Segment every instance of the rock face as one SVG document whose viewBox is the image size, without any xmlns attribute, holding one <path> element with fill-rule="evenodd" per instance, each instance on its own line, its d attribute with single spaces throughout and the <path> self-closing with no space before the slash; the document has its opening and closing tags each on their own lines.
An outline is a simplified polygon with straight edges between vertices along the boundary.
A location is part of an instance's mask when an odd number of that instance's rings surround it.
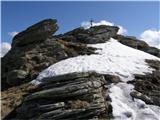
<svg viewBox="0 0 160 120">
<path fill-rule="evenodd" d="M 61 119 L 66 119 L 75 120 L 99 118 L 100 119 L 108 119 L 109 117 L 109 112 L 111 112 L 111 108 L 109 106 L 109 102 L 105 99 L 107 98 L 105 93 L 108 91 L 104 88 L 105 82 L 104 75 L 100 75 L 95 73 L 70 73 L 72 74 L 63 75 L 50 78 L 45 78 L 49 80 L 44 80 L 45 82 L 38 87 L 40 87 L 40 91 L 32 93 L 26 96 L 23 101 L 21 106 L 20 106 L 15 110 L 14 115 L 12 114 L 8 115 L 6 119 L 13 119 L 11 118 L 18 119 L 52 119 L 56 120 Z"/>
</svg>

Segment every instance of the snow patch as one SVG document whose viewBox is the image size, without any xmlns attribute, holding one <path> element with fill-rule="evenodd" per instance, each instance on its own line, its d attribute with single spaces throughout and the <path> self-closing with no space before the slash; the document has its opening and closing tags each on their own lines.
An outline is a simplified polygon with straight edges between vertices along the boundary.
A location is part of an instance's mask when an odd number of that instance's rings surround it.
<svg viewBox="0 0 160 120">
<path fill-rule="evenodd" d="M 63 60 L 52 65 L 46 69 L 41 72 L 36 79 L 37 81 L 42 82 L 43 77 L 44 78 L 49 77 L 66 74 L 68 73 L 79 72 L 83 72 L 94 71 L 98 73 L 107 74 L 117 75 L 118 76 L 124 81 L 132 80 L 134 78 L 134 74 L 143 74 L 152 72 L 152 70 L 145 61 L 145 59 L 151 59 L 160 60 L 160 59 L 156 57 L 142 51 L 140 51 L 124 45 L 120 43 L 116 40 L 112 38 L 108 42 L 104 43 L 94 44 L 89 44 L 88 46 L 97 48 L 99 50 L 95 51 L 99 54 L 86 55 L 70 58 Z"/>
<path fill-rule="evenodd" d="M 112 101 L 111 104 L 113 108 L 113 112 L 114 120 L 160 120 L 159 115 L 160 111 L 160 107 L 151 105 L 144 104 L 146 103 L 142 101 L 143 100 L 133 98 L 130 96 L 130 92 L 133 90 L 134 86 L 130 84 L 124 83 L 119 83 L 115 85 L 113 84 L 112 84 L 110 89 L 109 90 L 109 96 L 110 96 Z"/>
</svg>

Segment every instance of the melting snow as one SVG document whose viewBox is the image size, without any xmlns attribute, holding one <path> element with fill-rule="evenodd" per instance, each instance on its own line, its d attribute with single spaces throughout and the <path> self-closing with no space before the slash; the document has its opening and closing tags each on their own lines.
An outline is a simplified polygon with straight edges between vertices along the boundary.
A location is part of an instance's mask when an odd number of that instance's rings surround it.
<svg viewBox="0 0 160 120">
<path fill-rule="evenodd" d="M 131 80 L 134 78 L 134 74 L 143 74 L 147 73 L 152 72 L 152 70 L 145 61 L 145 59 L 151 59 L 160 60 L 160 59 L 147 53 L 132 48 L 124 45 L 120 43 L 116 40 L 111 38 L 109 42 L 104 43 L 88 45 L 89 46 L 97 48 L 99 50 L 95 51 L 99 54 L 89 55 L 85 55 L 66 59 L 56 63 L 52 65 L 46 69 L 42 71 L 36 79 L 31 82 L 35 84 L 41 84 L 39 83 L 43 82 L 43 78 L 48 77 L 70 73 L 76 72 L 80 72 L 95 71 L 99 73 L 106 74 L 110 74 L 119 76 L 123 81 L 125 83 L 119 83 L 115 85 L 113 84 L 111 85 L 109 90 L 110 92 L 110 96 L 112 100 L 111 105 L 112 103 L 114 119 L 117 120 L 159 120 L 160 107 L 157 106 L 147 105 L 142 101 L 138 99 L 135 99 L 131 98 L 130 93 L 133 90 L 134 86 L 126 83 L 126 81 Z"/>
</svg>

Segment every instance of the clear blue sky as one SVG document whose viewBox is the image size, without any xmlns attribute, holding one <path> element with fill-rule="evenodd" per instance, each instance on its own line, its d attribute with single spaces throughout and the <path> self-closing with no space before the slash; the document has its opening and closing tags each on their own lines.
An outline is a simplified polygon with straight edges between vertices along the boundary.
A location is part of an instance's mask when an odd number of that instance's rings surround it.
<svg viewBox="0 0 160 120">
<path fill-rule="evenodd" d="M 124 2 L 69 2 L 52 2 L 54 1 L 46 2 L 17 2 L 13 1 L 15 2 L 2 2 L 2 36 L 1 41 L 11 42 L 12 38 L 8 34 L 8 32 L 18 31 L 19 32 L 23 30 L 27 27 L 43 19 L 50 18 L 56 18 L 60 27 L 60 29 L 58 30 L 57 34 L 65 32 L 80 26 L 81 22 L 90 20 L 90 18 L 93 18 L 95 22 L 99 22 L 101 20 L 106 20 L 122 26 L 127 29 L 128 33 L 128 35 L 133 35 L 138 37 L 140 33 L 141 33 L 147 29 L 158 29 L 160 28 L 159 21 L 158 21 L 160 17 L 159 14 L 159 2 Z"/>
</svg>

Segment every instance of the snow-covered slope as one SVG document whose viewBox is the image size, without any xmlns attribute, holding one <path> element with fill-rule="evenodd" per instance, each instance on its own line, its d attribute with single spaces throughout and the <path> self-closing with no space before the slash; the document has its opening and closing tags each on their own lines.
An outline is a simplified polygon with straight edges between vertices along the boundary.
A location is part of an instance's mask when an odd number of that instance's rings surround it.
<svg viewBox="0 0 160 120">
<path fill-rule="evenodd" d="M 37 81 L 41 82 L 42 78 L 49 77 L 64 74 L 75 72 L 80 72 L 95 71 L 99 73 L 117 75 L 125 81 L 134 79 L 133 78 L 133 74 L 143 74 L 149 72 L 153 71 L 152 70 L 147 64 L 144 59 L 151 59 L 160 60 L 160 59 L 144 52 L 131 48 L 120 43 L 116 40 L 114 39 L 110 39 L 110 41 L 105 43 L 87 45 L 93 47 L 100 49 L 96 51 L 99 54 L 91 55 L 87 55 L 75 57 L 64 60 L 52 65 L 40 73 L 36 80 Z"/>
<path fill-rule="evenodd" d="M 131 98 L 130 93 L 133 90 L 134 86 L 126 83 L 128 80 L 132 80 L 134 78 L 134 74 L 143 74 L 152 72 L 152 70 L 145 61 L 145 59 L 149 59 L 160 60 L 160 59 L 147 53 L 131 48 L 120 43 L 116 40 L 111 38 L 109 42 L 104 43 L 88 45 L 89 46 L 97 48 L 97 54 L 91 55 L 87 55 L 75 57 L 64 60 L 52 65 L 40 73 L 39 76 L 31 83 L 38 84 L 42 82 L 43 82 L 43 78 L 48 77 L 70 73 L 77 72 L 82 72 L 95 71 L 99 73 L 106 74 L 118 75 L 124 83 L 112 84 L 110 85 L 109 92 L 110 92 L 109 96 L 110 96 L 112 100 L 113 114 L 115 118 L 113 119 L 118 120 L 159 120 L 159 117 L 160 107 L 155 106 L 147 105 L 142 101 L 138 99 L 135 99 Z"/>
</svg>

